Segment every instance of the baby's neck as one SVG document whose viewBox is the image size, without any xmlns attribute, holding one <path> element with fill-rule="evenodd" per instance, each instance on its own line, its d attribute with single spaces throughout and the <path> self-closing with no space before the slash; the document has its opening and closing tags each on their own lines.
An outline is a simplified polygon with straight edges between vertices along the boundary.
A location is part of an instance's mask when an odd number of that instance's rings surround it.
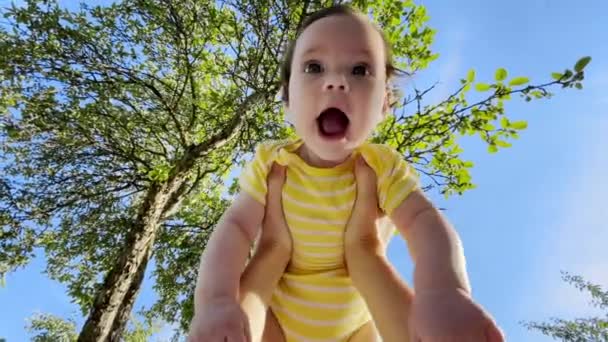
<svg viewBox="0 0 608 342">
<path fill-rule="evenodd" d="M 321 168 L 331 168 L 341 164 L 345 162 L 350 156 L 350 153 L 344 158 L 340 160 L 327 160 L 321 159 L 318 155 L 314 154 L 311 150 L 307 148 L 305 144 L 303 144 L 296 150 L 296 154 L 309 165 L 314 167 Z"/>
</svg>

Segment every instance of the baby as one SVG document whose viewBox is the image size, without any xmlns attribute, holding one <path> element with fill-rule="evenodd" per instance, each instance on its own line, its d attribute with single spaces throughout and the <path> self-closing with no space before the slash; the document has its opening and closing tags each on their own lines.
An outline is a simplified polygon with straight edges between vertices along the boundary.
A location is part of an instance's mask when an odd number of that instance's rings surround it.
<svg viewBox="0 0 608 342">
<path fill-rule="evenodd" d="M 287 54 L 282 70 L 283 99 L 288 116 L 299 138 L 294 140 L 269 142 L 259 146 L 252 162 L 247 165 L 240 178 L 241 191 L 218 224 L 203 254 L 195 296 L 195 312 L 190 331 L 190 340 L 208 342 L 273 340 L 284 341 L 373 341 L 377 333 L 386 341 L 502 341 L 502 336 L 492 319 L 471 298 L 461 243 L 456 233 L 419 189 L 416 174 L 399 153 L 387 146 L 366 142 L 389 110 L 389 82 L 396 70 L 392 65 L 390 49 L 381 31 L 363 15 L 344 5 L 337 5 L 312 14 L 303 24 Z M 415 264 L 414 280 L 415 296 L 386 261 L 385 248 L 395 227 L 406 240 Z M 247 264 L 250 248 L 261 232 L 261 236 L 255 256 Z M 377 209 L 389 224 L 376 228 Z M 374 203 L 371 208 L 360 203 Z"/>
</svg>

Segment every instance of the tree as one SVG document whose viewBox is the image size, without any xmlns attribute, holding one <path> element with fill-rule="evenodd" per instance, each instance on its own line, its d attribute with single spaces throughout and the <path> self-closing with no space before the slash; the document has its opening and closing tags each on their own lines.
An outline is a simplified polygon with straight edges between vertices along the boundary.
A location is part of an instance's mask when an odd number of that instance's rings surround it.
<svg viewBox="0 0 608 342">
<path fill-rule="evenodd" d="M 536 330 L 557 340 L 572 342 L 591 342 L 608 341 L 608 291 L 603 290 L 600 286 L 586 281 L 580 276 L 574 276 L 562 271 L 562 276 L 563 280 L 576 287 L 578 290 L 586 292 L 592 296 L 592 306 L 604 311 L 605 317 L 580 318 L 568 320 L 553 318 L 548 322 L 522 322 L 530 330 Z"/>
<path fill-rule="evenodd" d="M 30 339 L 34 342 L 74 342 L 77 340 L 76 325 L 72 319 L 66 320 L 50 314 L 44 314 L 40 313 L 34 315 L 29 321 L 26 329 L 32 334 L 36 334 Z"/>
<path fill-rule="evenodd" d="M 71 319 L 66 320 L 51 314 L 37 313 L 30 319 L 26 328 L 31 334 L 35 334 L 32 338 L 32 342 L 76 342 L 78 338 L 75 321 Z M 142 321 L 134 317 L 131 318 L 132 327 L 128 327 L 124 335 L 124 342 L 147 342 L 156 333 L 160 331 L 160 325 L 154 322 L 148 320 Z"/>
<path fill-rule="evenodd" d="M 70 294 L 88 317 L 78 339 L 89 341 L 119 340 L 151 258 L 155 261 L 155 288 L 160 298 L 147 312 L 186 328 L 193 311 L 192 295 L 199 258 L 211 231 L 237 186 L 227 181 L 229 172 L 243 163 L 259 141 L 288 137 L 294 132 L 283 124 L 282 104 L 277 100 L 280 56 L 306 15 L 335 1 L 154 0 L 122 0 L 105 7 L 81 5 L 76 12 L 61 7 L 53 0 L 28 0 L 23 7 L 13 6 L 3 12 L 7 21 L 0 30 L 0 51 L 11 51 L 0 55 L 0 147 L 2 151 L 0 165 L 0 274 L 13 271 L 27 263 L 36 247 L 45 249 L 50 277 L 66 284 Z M 462 135 L 478 135 L 493 153 L 507 146 L 527 124 L 523 121 L 511 122 L 505 114 L 504 102 L 517 94 L 528 100 L 551 97 L 550 87 L 580 88 L 588 58 L 581 59 L 574 68 L 552 75 L 554 79 L 534 86 L 525 76 L 509 78 L 506 69 L 498 69 L 492 82 L 478 82 L 472 69 L 455 92 L 439 103 L 426 104 L 423 97 L 434 88 L 417 89 L 395 101 L 395 115 L 385 121 L 374 139 L 395 147 L 425 178 L 425 190 L 435 189 L 447 195 L 460 194 L 473 187 L 469 171 L 473 163 L 461 159 L 462 150 L 455 139 Z M 426 26 L 426 10 L 410 1 L 357 1 L 351 3 L 374 17 L 393 47 L 398 67 L 411 74 L 421 71 L 438 56 L 429 49 L 436 31 Z M 470 104 L 467 95 L 473 88 L 480 92 Z"/>
</svg>

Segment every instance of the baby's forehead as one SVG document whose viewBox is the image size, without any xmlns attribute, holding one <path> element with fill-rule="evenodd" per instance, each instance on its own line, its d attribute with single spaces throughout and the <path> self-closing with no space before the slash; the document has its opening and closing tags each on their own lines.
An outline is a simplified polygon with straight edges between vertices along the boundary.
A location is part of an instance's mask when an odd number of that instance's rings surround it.
<svg viewBox="0 0 608 342">
<path fill-rule="evenodd" d="M 384 41 L 382 35 L 372 23 L 366 18 L 361 15 L 353 14 L 346 15 L 336 15 L 320 19 L 314 22 L 302 32 L 296 43 L 295 54 L 301 57 L 312 54 L 322 55 L 326 53 L 332 53 L 338 51 L 350 54 L 363 54 L 371 56 L 380 56 L 384 55 Z"/>
</svg>

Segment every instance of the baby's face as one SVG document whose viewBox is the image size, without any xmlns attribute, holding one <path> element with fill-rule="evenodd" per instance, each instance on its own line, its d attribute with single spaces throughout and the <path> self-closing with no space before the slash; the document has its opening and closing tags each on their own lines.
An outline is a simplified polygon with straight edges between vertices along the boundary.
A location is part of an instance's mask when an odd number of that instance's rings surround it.
<svg viewBox="0 0 608 342">
<path fill-rule="evenodd" d="M 385 109 L 386 95 L 385 49 L 381 35 L 365 19 L 350 15 L 337 15 L 318 20 L 304 30 L 297 41 L 293 56 L 291 77 L 289 81 L 289 101 L 286 108 L 297 133 L 304 141 L 306 148 L 323 161 L 336 162 L 342 161 L 358 146 L 367 139 L 372 131 L 381 120 Z"/>
</svg>

